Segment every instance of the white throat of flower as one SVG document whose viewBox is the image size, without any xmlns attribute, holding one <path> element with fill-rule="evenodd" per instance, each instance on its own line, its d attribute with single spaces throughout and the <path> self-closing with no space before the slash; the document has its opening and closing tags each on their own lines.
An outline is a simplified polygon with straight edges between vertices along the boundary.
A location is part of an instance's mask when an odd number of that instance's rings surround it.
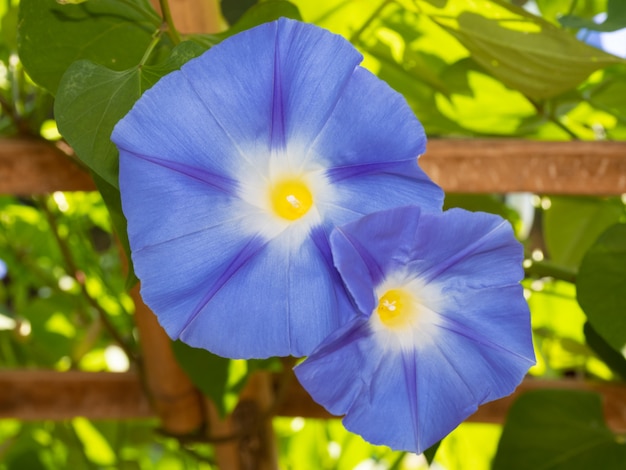
<svg viewBox="0 0 626 470">
<path fill-rule="evenodd" d="M 369 324 L 380 346 L 387 350 L 415 350 L 429 345 L 437 339 L 438 327 L 441 322 L 440 316 L 437 312 L 443 304 L 444 299 L 439 288 L 433 284 L 427 284 L 418 278 L 411 278 L 403 273 L 394 273 L 374 289 L 378 302 L 369 319 Z"/>
<path fill-rule="evenodd" d="M 308 235 L 311 229 L 321 223 L 320 205 L 332 200 L 332 188 L 325 175 L 325 168 L 310 166 L 296 169 L 288 156 L 271 156 L 268 167 L 265 171 L 250 167 L 239 174 L 239 194 L 246 208 L 240 208 L 247 214 L 247 229 L 268 239 L 273 239 L 288 229 L 292 243 L 301 243 Z"/>
</svg>

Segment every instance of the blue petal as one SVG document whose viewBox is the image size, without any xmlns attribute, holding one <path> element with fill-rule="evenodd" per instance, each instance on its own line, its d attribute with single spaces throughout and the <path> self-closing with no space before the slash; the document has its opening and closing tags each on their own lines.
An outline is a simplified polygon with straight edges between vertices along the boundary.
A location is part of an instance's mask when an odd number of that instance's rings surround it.
<svg viewBox="0 0 626 470">
<path fill-rule="evenodd" d="M 435 414 L 435 410 L 418 388 L 418 378 L 421 372 L 413 350 L 392 355 L 382 355 L 378 361 L 376 372 L 370 381 L 356 397 L 343 421 L 345 428 L 359 434 L 373 444 L 386 445 L 394 449 L 421 453 L 444 436 L 439 429 L 421 426 L 426 409 L 429 414 Z M 441 408 L 436 410 L 439 426 L 448 419 Z M 437 392 L 431 388 L 429 394 Z"/>
<path fill-rule="evenodd" d="M 511 225 L 501 217 L 491 214 L 476 212 L 470 212 L 460 209 L 451 209 L 439 215 L 424 214 L 420 224 L 415 243 L 415 249 L 418 254 L 411 268 L 420 274 L 425 280 L 445 283 L 448 288 L 459 285 L 463 288 L 481 288 L 517 284 L 525 276 L 522 266 L 523 248 L 514 235 Z"/>
<path fill-rule="evenodd" d="M 347 169 L 335 170 L 329 170 L 328 175 L 333 184 L 334 200 L 335 207 L 324 208 L 338 219 L 338 225 L 355 219 L 354 214 L 359 214 L 363 215 L 388 209 L 410 205 L 419 205 L 423 211 L 440 211 L 443 203 L 443 191 L 424 174 L 414 160 L 405 162 L 385 164 L 384 166 L 370 165 L 353 166 Z"/>
<path fill-rule="evenodd" d="M 141 158 L 122 150 L 120 154 L 120 185 L 124 213 L 128 221 L 128 231 L 131 247 L 133 251 L 142 249 L 147 246 L 161 243 L 200 231 L 236 219 L 239 212 L 235 205 L 236 197 L 234 193 L 235 183 L 228 179 L 190 168 L 174 170 L 163 163 Z M 167 266 L 167 261 L 171 259 L 171 255 L 164 254 L 163 265 Z M 234 222 L 231 231 L 242 228 Z"/>
<path fill-rule="evenodd" d="M 305 145 L 315 138 L 327 120 L 345 86 L 362 57 L 345 39 L 314 26 L 286 19 L 282 19 L 241 33 L 215 46 L 198 58 L 184 65 L 180 71 L 167 75 L 143 95 L 130 112 L 115 128 L 112 139 L 118 146 L 136 154 L 162 158 L 232 176 L 240 165 L 245 163 L 265 174 L 272 147 L 284 147 L 286 142 L 296 139 Z"/>
<path fill-rule="evenodd" d="M 263 242 L 257 238 L 243 238 L 227 223 L 218 226 L 142 249 L 133 253 L 133 260 L 137 275 L 142 282 L 141 287 L 142 298 L 153 311 L 158 312 L 158 320 L 171 338 L 178 339 L 190 322 L 194 320 L 210 295 L 221 288 L 232 272 L 257 254 L 261 249 Z M 240 317 L 241 321 L 245 321 L 245 315 L 254 313 L 243 312 Z M 176 253 L 174 262 L 169 262 L 168 257 L 172 258 L 172 253 Z"/>
<path fill-rule="evenodd" d="M 297 378 L 315 401 L 321 404 L 336 416 L 345 414 L 344 423 L 346 428 L 361 435 L 371 443 L 386 445 L 396 449 L 421 452 L 444 435 L 420 428 L 418 403 L 417 386 L 418 362 L 413 351 L 389 354 L 378 346 L 365 320 L 361 317 L 353 320 L 327 339 L 309 358 L 295 368 Z M 428 409 L 429 415 L 441 410 Z M 429 406 L 424 400 L 423 406 Z"/>
<path fill-rule="evenodd" d="M 330 241 L 336 266 L 340 272 L 352 297 L 362 313 L 369 316 L 377 304 L 373 289 L 383 281 L 387 273 L 392 272 L 411 259 L 413 242 L 420 218 L 420 209 L 415 206 L 403 208 L 368 215 L 345 226 L 336 228 L 331 235 Z"/>
<path fill-rule="evenodd" d="M 282 149 L 290 142 L 297 141 L 305 145 L 317 136 L 335 105 L 353 71 L 363 58 L 345 39 L 315 26 L 283 18 L 239 34 L 215 47 L 197 60 L 191 61 L 182 68 L 200 98 L 211 110 L 235 142 L 241 142 L 256 149 L 253 154 L 264 153 L 269 156 L 268 148 Z"/>
<path fill-rule="evenodd" d="M 275 93 L 275 101 L 279 99 L 283 113 L 285 142 L 297 142 L 301 145 L 307 145 L 315 139 L 328 120 L 339 99 L 344 93 L 347 86 L 354 78 L 353 73 L 362 59 L 361 54 L 347 41 L 342 37 L 305 23 L 281 19 L 278 23 L 278 31 L 276 43 L 276 57 L 275 62 L 278 93 Z M 340 121 L 339 125 L 346 125 Z"/>
<path fill-rule="evenodd" d="M 354 72 L 326 125 L 309 151 L 319 160 L 323 161 L 333 168 L 384 162 L 416 161 L 417 157 L 425 152 L 426 139 L 423 128 L 402 96 L 391 88 L 384 82 L 363 68 L 357 68 Z"/>
<path fill-rule="evenodd" d="M 130 111 L 114 128 L 111 139 L 120 149 L 136 156 L 156 159 L 164 163 L 171 162 L 233 178 L 244 163 L 254 166 L 256 162 L 247 163 L 245 155 L 237 142 L 214 116 L 209 108 L 198 97 L 191 84 L 180 71 L 165 76 L 154 86 L 143 94 Z M 124 170 L 120 168 L 120 177 L 124 176 Z"/>
<path fill-rule="evenodd" d="M 344 423 L 347 429 L 359 434 L 373 444 L 386 445 L 394 449 L 420 453 L 447 435 L 461 422 L 473 414 L 479 405 L 512 393 L 532 363 L 524 357 L 514 357 L 496 346 L 481 344 L 457 331 L 441 330 L 433 347 L 394 351 L 386 350 L 380 347 L 364 319 L 358 317 L 331 336 L 306 360 L 294 369 L 298 379 L 314 400 L 336 415 L 345 414 Z"/>
<path fill-rule="evenodd" d="M 192 178 L 160 166 L 147 164 L 144 160 L 133 158 L 126 159 L 122 153 L 122 166 L 129 165 L 133 170 L 132 188 L 139 197 L 123 198 L 123 208 L 128 221 L 128 229 L 134 267 L 138 277 L 142 282 L 142 295 L 145 301 L 158 315 L 160 321 L 170 336 L 177 337 L 203 296 L 215 281 L 246 247 L 254 237 L 247 228 L 249 216 L 241 214 L 238 199 Z M 130 184 L 123 179 L 121 186 L 123 190 Z"/>
<path fill-rule="evenodd" d="M 378 357 L 373 352 L 370 346 L 371 332 L 363 316 L 355 316 L 352 320 L 338 328 L 324 340 L 311 356 L 294 369 L 297 378 L 313 399 L 335 415 L 342 415 L 347 412 L 363 389 L 367 388 L 371 377 L 376 367 Z"/>
<path fill-rule="evenodd" d="M 499 375 L 503 379 L 508 377 L 512 384 L 520 381 L 528 369 L 535 361 L 532 343 L 532 333 L 528 306 L 523 296 L 523 289 L 520 284 L 509 286 L 478 289 L 446 290 L 444 294 L 446 298 L 445 307 L 439 312 L 442 318 L 441 328 L 454 333 L 465 341 L 473 343 L 471 347 L 480 352 L 486 359 L 500 357 L 503 362 L 508 361 L 505 373 Z M 513 390 L 493 387 L 487 396 L 487 402 L 509 393 Z M 465 353 L 464 357 L 458 358 L 459 363 L 469 357 Z M 477 377 L 476 386 L 478 387 L 481 379 Z"/>
<path fill-rule="evenodd" d="M 290 231 L 286 231 L 268 243 L 227 279 L 223 283 L 220 289 L 203 300 L 204 304 L 179 337 L 192 346 L 205 348 L 218 354 L 230 357 L 259 358 L 274 355 L 287 355 L 302 356 L 308 354 L 332 331 L 347 320 L 352 310 L 349 300 L 334 269 L 316 242 L 321 242 L 314 236 L 300 245 L 292 243 Z"/>
</svg>

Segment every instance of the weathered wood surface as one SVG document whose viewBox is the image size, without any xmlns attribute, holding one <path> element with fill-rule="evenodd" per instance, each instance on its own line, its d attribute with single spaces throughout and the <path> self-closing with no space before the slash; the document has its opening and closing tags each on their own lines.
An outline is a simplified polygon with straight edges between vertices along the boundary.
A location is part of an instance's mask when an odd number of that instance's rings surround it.
<svg viewBox="0 0 626 470">
<path fill-rule="evenodd" d="M 0 374 L 0 418 L 16 418 L 24 420 L 62 420 L 77 416 L 83 416 L 94 419 L 119 419 L 153 417 L 154 413 L 145 394 L 137 374 L 131 372 L 125 373 L 91 373 L 75 371 L 61 372 L 37 370 L 2 370 Z"/>
<path fill-rule="evenodd" d="M 448 192 L 499 193 L 522 191 L 550 194 L 615 195 L 626 193 L 626 142 L 548 142 L 507 139 L 430 139 L 426 152 L 420 159 L 420 164 L 427 174 Z M 0 194 L 40 194 L 54 191 L 93 190 L 95 186 L 89 175 L 69 156 L 48 142 L 4 139 L 0 141 Z"/>
<path fill-rule="evenodd" d="M 626 142 L 582 142 L 578 141 L 556 142 L 498 139 L 434 139 L 429 141 L 422 166 L 428 175 L 448 192 L 488 193 L 523 192 L 554 194 L 617 195 L 626 192 Z"/>
<path fill-rule="evenodd" d="M 156 317 L 143 301 L 139 292 L 139 284 L 131 290 L 131 295 L 135 304 L 134 318 L 140 340 L 143 374 L 147 396 L 153 408 L 161 420 L 161 428 L 166 432 L 173 435 L 182 435 L 191 434 L 201 429 L 205 425 L 203 402 L 199 392 L 176 360 L 171 345 L 170 339 L 158 322 Z"/>
<path fill-rule="evenodd" d="M 49 142 L 40 140 L 18 139 L 1 139 L 0 144 L 0 194 L 26 195 L 50 193 L 56 191 L 87 191 L 96 190 L 95 185 L 87 171 L 83 168 L 67 154 Z"/>
</svg>

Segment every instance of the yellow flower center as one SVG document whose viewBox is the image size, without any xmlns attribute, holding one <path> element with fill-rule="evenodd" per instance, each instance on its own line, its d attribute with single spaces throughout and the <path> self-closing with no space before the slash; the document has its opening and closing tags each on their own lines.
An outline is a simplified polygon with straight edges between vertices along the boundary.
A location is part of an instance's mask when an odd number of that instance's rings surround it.
<svg viewBox="0 0 626 470">
<path fill-rule="evenodd" d="M 313 204 L 313 197 L 308 187 L 302 180 L 293 178 L 281 181 L 270 188 L 270 196 L 272 208 L 277 215 L 285 219 L 293 221 L 305 215 L 310 209 Z"/>
<path fill-rule="evenodd" d="M 377 308 L 377 312 L 382 323 L 389 328 L 401 328 L 409 325 L 413 320 L 418 312 L 418 303 L 412 294 L 403 289 L 390 289 L 381 296 Z"/>
</svg>

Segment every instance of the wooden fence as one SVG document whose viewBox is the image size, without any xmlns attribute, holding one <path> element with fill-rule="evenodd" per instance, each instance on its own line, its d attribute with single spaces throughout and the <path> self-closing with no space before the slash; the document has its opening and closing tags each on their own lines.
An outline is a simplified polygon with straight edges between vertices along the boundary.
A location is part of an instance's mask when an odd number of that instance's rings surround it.
<svg viewBox="0 0 626 470">
<path fill-rule="evenodd" d="M 59 420 L 80 416 L 96 419 L 125 419 L 159 416 L 163 432 L 184 437 L 200 429 L 208 429 L 216 448 L 218 462 L 221 469 L 276 469 L 276 452 L 269 420 L 262 422 L 269 407 L 275 415 L 329 418 L 325 410 L 313 402 L 294 379 L 286 385 L 273 376 L 257 373 L 249 382 L 234 413 L 224 421 L 220 419 L 209 401 L 202 397 L 177 364 L 171 350 L 169 340 L 135 290 L 132 294 L 138 308 L 135 315 L 142 351 L 142 372 L 104 373 L 37 371 L 0 371 L 0 418 L 16 418 L 24 420 Z M 420 160 L 422 168 L 448 192 L 481 193 L 527 192 L 547 194 L 619 195 L 626 193 L 626 142 L 543 142 L 519 140 L 451 139 L 429 141 L 427 153 Z M 92 191 L 95 186 L 90 176 L 73 157 L 70 148 L 39 140 L 5 139 L 0 142 L 0 194 L 26 195 L 43 194 L 55 191 Z M 626 386 L 615 384 L 596 384 L 575 380 L 550 381 L 526 379 L 513 396 L 484 405 L 469 421 L 503 422 L 509 406 L 518 394 L 530 389 L 554 387 L 599 391 L 605 398 L 605 414 L 610 427 L 626 431 Z M 215 30 L 214 1 L 169 0 L 181 31 L 194 32 Z M 284 397 L 273 407 L 277 395 Z"/>
</svg>

